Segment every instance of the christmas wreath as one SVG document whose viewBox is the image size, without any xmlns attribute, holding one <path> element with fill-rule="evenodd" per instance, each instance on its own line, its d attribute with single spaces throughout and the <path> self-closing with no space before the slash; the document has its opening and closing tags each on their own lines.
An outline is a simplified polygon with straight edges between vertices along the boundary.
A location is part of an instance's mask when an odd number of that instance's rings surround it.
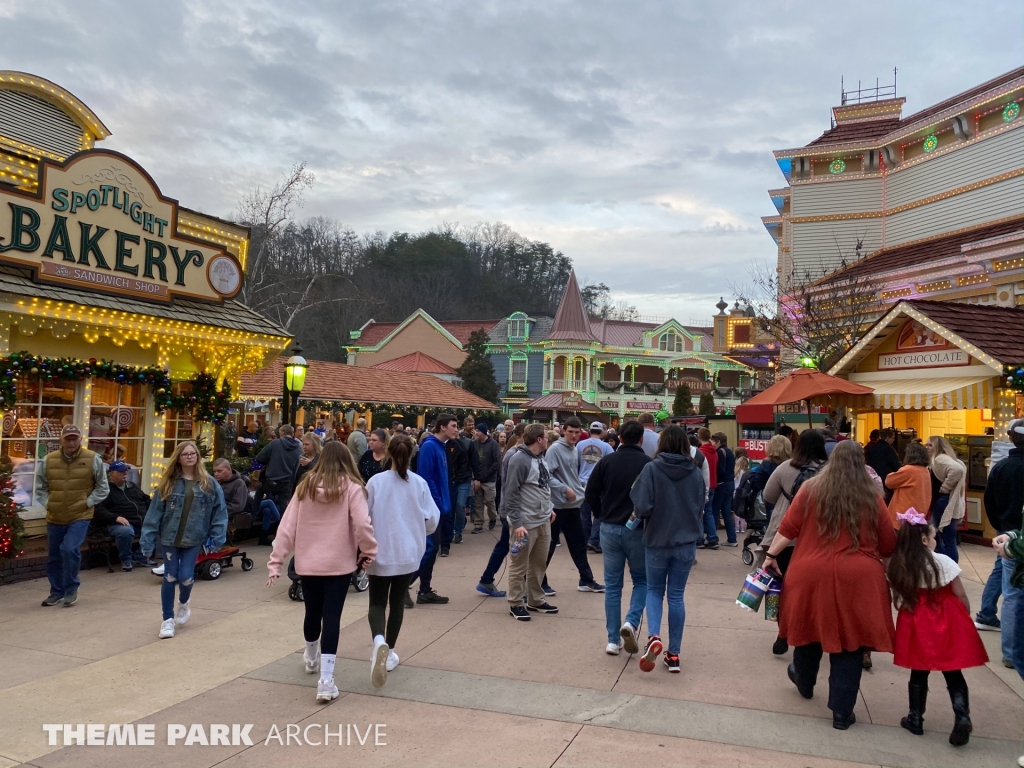
<svg viewBox="0 0 1024 768">
<path fill-rule="evenodd" d="M 231 385 L 224 381 L 223 387 L 218 387 L 216 377 L 206 373 L 200 373 L 192 378 L 191 392 L 175 395 L 171 401 L 171 407 L 177 410 L 188 412 L 198 421 L 219 424 L 226 419 L 231 400 Z"/>
</svg>

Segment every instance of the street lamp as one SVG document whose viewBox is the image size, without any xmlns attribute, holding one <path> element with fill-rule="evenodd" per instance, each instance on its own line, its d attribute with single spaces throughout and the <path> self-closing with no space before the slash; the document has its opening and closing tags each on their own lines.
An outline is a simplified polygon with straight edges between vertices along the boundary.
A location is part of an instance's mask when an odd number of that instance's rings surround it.
<svg viewBox="0 0 1024 768">
<path fill-rule="evenodd" d="M 286 361 L 284 375 L 283 423 L 291 423 L 292 417 L 291 411 L 297 411 L 297 399 L 304 386 L 305 378 L 308 367 L 306 360 L 301 356 L 302 348 L 297 343 L 293 348 L 291 357 Z M 289 408 L 291 398 L 291 407 Z"/>
</svg>

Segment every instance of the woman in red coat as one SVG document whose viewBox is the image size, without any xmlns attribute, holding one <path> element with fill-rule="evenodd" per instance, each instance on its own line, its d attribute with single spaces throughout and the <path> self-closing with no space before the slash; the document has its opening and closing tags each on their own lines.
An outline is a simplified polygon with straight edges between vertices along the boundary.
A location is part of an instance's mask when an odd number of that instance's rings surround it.
<svg viewBox="0 0 1024 768">
<path fill-rule="evenodd" d="M 889 590 L 881 559 L 894 551 L 896 539 L 885 503 L 867 473 L 862 448 L 852 440 L 838 443 L 824 469 L 815 477 L 805 482 L 788 508 L 765 561 L 765 567 L 775 569 L 775 558 L 794 538 L 798 541 L 784 580 L 779 632 L 794 646 L 794 660 L 787 672 L 803 697 L 812 698 L 822 653 L 830 654 L 829 707 L 833 712 L 833 728 L 844 730 L 856 721 L 853 713 L 860 682 L 864 650 L 893 651 L 895 636 Z"/>
</svg>

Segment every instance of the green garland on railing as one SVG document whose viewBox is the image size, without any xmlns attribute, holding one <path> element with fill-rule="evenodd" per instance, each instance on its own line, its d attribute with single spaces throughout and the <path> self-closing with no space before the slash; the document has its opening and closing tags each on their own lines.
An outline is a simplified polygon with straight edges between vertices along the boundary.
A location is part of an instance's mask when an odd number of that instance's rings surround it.
<svg viewBox="0 0 1024 768">
<path fill-rule="evenodd" d="M 149 384 L 153 389 L 156 413 L 161 413 L 171 406 L 171 383 L 167 369 L 155 366 L 129 366 L 106 360 L 67 358 L 43 358 L 23 350 L 0 358 L 0 410 L 10 409 L 17 401 L 17 379 L 20 374 L 38 375 L 42 381 L 80 381 L 90 376 L 123 384 Z"/>
</svg>

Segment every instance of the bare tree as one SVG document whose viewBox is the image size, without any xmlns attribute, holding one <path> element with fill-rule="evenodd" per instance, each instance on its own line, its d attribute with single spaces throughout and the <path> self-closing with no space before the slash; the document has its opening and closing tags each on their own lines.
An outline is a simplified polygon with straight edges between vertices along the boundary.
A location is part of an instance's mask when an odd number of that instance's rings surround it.
<svg viewBox="0 0 1024 768">
<path fill-rule="evenodd" d="M 862 241 L 858 240 L 852 260 L 841 256 L 838 267 L 821 265 L 815 269 L 805 268 L 781 272 L 764 264 L 755 264 L 750 271 L 751 286 L 733 289 L 737 298 L 752 308 L 759 324 L 758 335 L 773 338 L 783 350 L 779 363 L 782 368 L 811 364 L 821 370 L 827 370 L 861 339 L 877 316 L 879 283 L 869 274 L 850 269 L 861 260 Z"/>
<path fill-rule="evenodd" d="M 244 285 L 241 298 L 246 305 L 253 307 L 257 295 L 264 289 L 268 274 L 269 250 L 283 226 L 290 220 L 293 209 L 302 206 L 304 192 L 312 187 L 315 180 L 314 174 L 306 170 L 306 163 L 302 162 L 292 168 L 290 172 L 268 192 L 259 186 L 239 203 L 238 216 L 240 221 L 258 231 L 259 245 L 255 251 L 249 254 Z"/>
</svg>

